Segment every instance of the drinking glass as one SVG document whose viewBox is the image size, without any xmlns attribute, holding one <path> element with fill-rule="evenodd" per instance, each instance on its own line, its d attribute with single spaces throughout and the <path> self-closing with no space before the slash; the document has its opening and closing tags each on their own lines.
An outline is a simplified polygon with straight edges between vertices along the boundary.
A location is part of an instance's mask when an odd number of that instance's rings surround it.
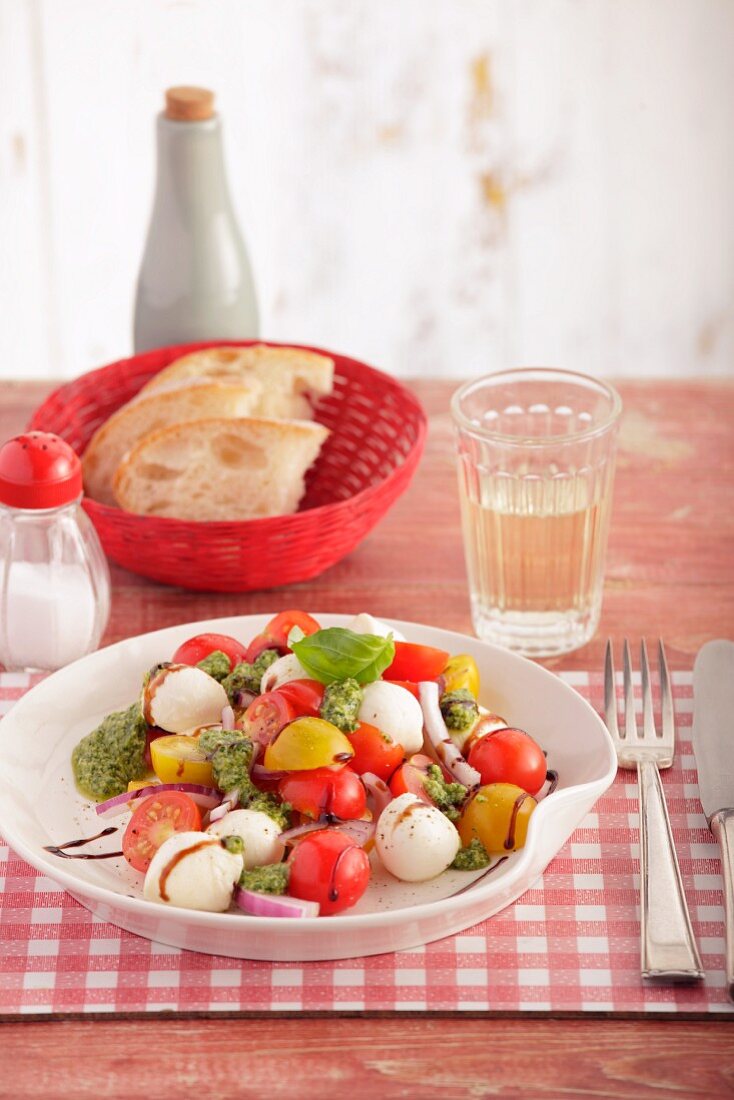
<svg viewBox="0 0 734 1100">
<path fill-rule="evenodd" d="M 499 372 L 465 383 L 452 397 L 451 408 L 456 434 L 462 525 L 474 629 L 479 637 L 533 657 L 558 655 L 578 648 L 592 637 L 599 623 L 621 400 L 613 388 L 600 380 L 564 370 L 532 367 Z"/>
</svg>

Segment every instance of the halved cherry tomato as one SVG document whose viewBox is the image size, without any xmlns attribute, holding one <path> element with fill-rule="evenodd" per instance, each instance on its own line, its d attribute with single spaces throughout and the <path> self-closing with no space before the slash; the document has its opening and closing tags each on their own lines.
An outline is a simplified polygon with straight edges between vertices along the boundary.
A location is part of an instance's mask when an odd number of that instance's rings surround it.
<svg viewBox="0 0 734 1100">
<path fill-rule="evenodd" d="M 169 736 L 168 731 L 162 729 L 156 726 L 148 726 L 146 733 L 146 744 L 144 752 L 144 759 L 145 763 L 148 767 L 152 767 L 151 746 L 152 742 L 158 738 L 164 736 Z"/>
<path fill-rule="evenodd" d="M 524 731 L 514 728 L 500 728 L 487 733 L 473 741 L 467 761 L 480 773 L 482 784 L 513 784 L 533 795 L 537 794 L 545 782 L 547 766 L 543 752 L 535 741 Z"/>
<path fill-rule="evenodd" d="M 274 771 L 304 771 L 348 763 L 354 755 L 354 749 L 344 733 L 332 724 L 322 719 L 313 717 L 303 717 L 290 722 L 266 748 L 264 758 L 264 767 Z"/>
<path fill-rule="evenodd" d="M 254 700 L 246 710 L 243 721 L 243 729 L 253 741 L 267 746 L 280 732 L 285 726 L 296 718 L 296 709 L 280 691 L 273 691 L 265 693 Z"/>
<path fill-rule="evenodd" d="M 433 804 L 425 789 L 425 780 L 430 766 L 436 763 L 431 757 L 423 754 L 414 754 L 394 774 L 389 784 L 393 796 L 398 797 L 403 794 L 410 793 L 427 803 Z"/>
<path fill-rule="evenodd" d="M 358 776 L 348 766 L 340 768 L 318 768 L 303 772 L 293 772 L 280 782 L 278 790 L 281 798 L 292 805 L 298 812 L 315 820 L 324 814 L 347 820 L 361 818 L 366 809 L 366 794 L 364 786 Z"/>
<path fill-rule="evenodd" d="M 281 612 L 268 623 L 262 633 L 256 636 L 247 648 L 245 659 L 250 662 L 254 661 L 260 653 L 269 648 L 277 649 L 282 653 L 288 652 L 287 638 L 293 627 L 298 626 L 307 636 L 321 629 L 317 621 L 307 613 L 299 610 L 294 609 Z"/>
<path fill-rule="evenodd" d="M 231 636 L 213 633 L 203 633 L 189 639 L 177 648 L 172 658 L 172 662 L 189 665 L 195 665 L 215 651 L 222 651 L 229 657 L 232 667 L 245 660 L 247 647 Z"/>
<path fill-rule="evenodd" d="M 154 772 L 163 783 L 191 782 L 208 786 L 213 786 L 212 763 L 198 746 L 198 738 L 194 736 L 168 734 L 155 739 L 150 746 L 152 765 Z"/>
<path fill-rule="evenodd" d="M 321 915 L 330 915 L 344 910 L 355 904 L 363 894 L 369 882 L 370 870 L 369 858 L 364 850 L 350 838 L 336 829 L 324 829 L 308 834 L 296 844 L 290 857 L 289 893 L 295 897 L 319 902 Z"/>
<path fill-rule="evenodd" d="M 142 789 L 146 787 L 153 786 L 159 782 L 157 777 L 148 777 L 143 779 L 129 781 L 127 791 L 131 793 Z M 134 812 L 139 804 L 139 799 L 134 799 L 127 803 L 129 809 Z"/>
<path fill-rule="evenodd" d="M 150 796 L 142 802 L 135 811 L 127 827 L 122 840 L 123 857 L 138 871 L 145 872 L 159 847 L 175 832 L 201 831 L 201 812 L 196 803 L 185 793 L 172 791 Z"/>
<path fill-rule="evenodd" d="M 277 689 L 277 693 L 286 699 L 294 709 L 296 716 L 307 716 L 318 717 L 323 699 L 325 688 L 323 684 L 317 681 L 308 679 L 290 681 Z"/>
<path fill-rule="evenodd" d="M 392 663 L 386 671 L 384 675 L 386 679 L 397 680 L 405 680 L 417 683 L 423 681 L 436 679 L 443 672 L 449 658 L 449 652 L 432 647 L 404 642 L 395 642 L 395 656 Z"/>
<path fill-rule="evenodd" d="M 465 805 L 457 826 L 463 845 L 468 846 L 476 836 L 490 854 L 506 854 L 524 846 L 530 817 L 537 805 L 536 800 L 528 793 L 516 785 L 505 783 L 494 783 L 480 787 Z"/>
<path fill-rule="evenodd" d="M 359 775 L 370 772 L 387 782 L 401 763 L 404 756 L 402 746 L 384 734 L 375 726 L 361 722 L 356 730 L 347 734 L 356 754 L 349 762 L 349 767 Z"/>
<path fill-rule="evenodd" d="M 419 686 L 417 683 L 405 680 L 387 680 L 386 682 L 394 683 L 395 684 L 406 689 L 418 699 L 419 699 Z"/>
<path fill-rule="evenodd" d="M 444 681 L 444 691 L 449 692 L 461 690 L 468 690 L 476 699 L 479 695 L 480 685 L 479 671 L 475 661 L 470 655 L 461 654 L 450 657 L 443 671 Z"/>
</svg>

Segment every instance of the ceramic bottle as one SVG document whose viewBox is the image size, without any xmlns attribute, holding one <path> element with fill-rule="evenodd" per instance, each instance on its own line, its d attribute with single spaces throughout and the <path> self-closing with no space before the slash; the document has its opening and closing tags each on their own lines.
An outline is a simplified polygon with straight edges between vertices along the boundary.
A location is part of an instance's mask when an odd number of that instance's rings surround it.
<svg viewBox="0 0 734 1100">
<path fill-rule="evenodd" d="M 134 320 L 134 346 L 136 352 L 167 345 L 211 339 L 245 339 L 258 337 L 258 309 L 251 266 L 231 200 L 224 163 L 221 120 L 214 110 L 214 94 L 202 88 L 177 87 L 166 90 L 166 109 L 157 117 L 157 176 L 153 208 L 137 285 Z"/>
</svg>

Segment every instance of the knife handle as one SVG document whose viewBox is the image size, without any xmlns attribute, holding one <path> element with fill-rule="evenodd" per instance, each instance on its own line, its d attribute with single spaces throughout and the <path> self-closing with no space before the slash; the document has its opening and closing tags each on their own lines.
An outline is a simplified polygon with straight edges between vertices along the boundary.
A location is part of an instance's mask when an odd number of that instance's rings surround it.
<svg viewBox="0 0 734 1100">
<path fill-rule="evenodd" d="M 726 979 L 729 998 L 734 1001 L 734 809 L 717 812 L 711 819 L 710 827 L 721 848 L 724 894 L 725 933 L 726 937 Z"/>
<path fill-rule="evenodd" d="M 660 981 L 696 981 L 705 976 L 693 933 L 674 846 L 670 823 L 657 764 L 648 760 L 638 762 L 640 828 L 641 969 L 643 977 Z"/>
</svg>

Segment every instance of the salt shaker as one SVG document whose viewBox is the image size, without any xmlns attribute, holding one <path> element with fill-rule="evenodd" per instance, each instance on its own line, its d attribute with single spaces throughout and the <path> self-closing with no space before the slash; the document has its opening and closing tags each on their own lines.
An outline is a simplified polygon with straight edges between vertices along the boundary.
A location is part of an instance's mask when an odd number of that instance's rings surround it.
<svg viewBox="0 0 734 1100">
<path fill-rule="evenodd" d="M 110 590 L 108 566 L 93 525 L 80 505 L 83 490 L 80 460 L 71 447 L 55 434 L 32 431 L 8 440 L 0 449 L 0 662 L 7 670 L 46 671 L 57 669 L 96 649 L 109 618 Z"/>
</svg>

